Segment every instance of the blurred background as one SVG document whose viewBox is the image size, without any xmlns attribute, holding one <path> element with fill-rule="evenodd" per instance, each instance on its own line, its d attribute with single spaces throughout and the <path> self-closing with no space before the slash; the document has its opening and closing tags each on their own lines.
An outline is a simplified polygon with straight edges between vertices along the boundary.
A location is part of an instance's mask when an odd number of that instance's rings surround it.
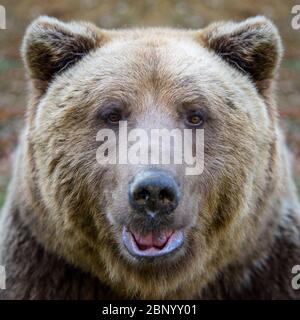
<svg viewBox="0 0 300 320">
<path fill-rule="evenodd" d="M 27 85 L 19 51 L 21 41 L 27 25 L 36 17 L 44 14 L 67 20 L 73 19 L 88 20 L 103 28 L 115 28 L 145 26 L 166 26 L 188 28 L 201 28 L 214 21 L 234 19 L 238 20 L 257 15 L 265 15 L 273 20 L 279 29 L 285 48 L 285 55 L 280 71 L 278 87 L 278 104 L 281 117 L 281 122 L 287 137 L 287 142 L 294 156 L 294 173 L 300 195 L 300 30 L 294 30 L 291 25 L 292 16 L 291 9 L 298 2 L 278 0 L 268 1 L 248 0 L 244 1 L 228 0 L 191 0 L 185 1 L 167 0 L 163 1 L 147 0 L 134 1 L 118 0 L 73 0 L 45 1 L 23 0 L 0 0 L 0 4 L 6 8 L 6 30 L 0 30 L 0 207 L 2 206 L 5 196 L 6 188 L 10 178 L 11 170 L 11 154 L 17 143 L 19 134 L 24 122 L 24 116 L 26 105 L 26 93 Z"/>
</svg>

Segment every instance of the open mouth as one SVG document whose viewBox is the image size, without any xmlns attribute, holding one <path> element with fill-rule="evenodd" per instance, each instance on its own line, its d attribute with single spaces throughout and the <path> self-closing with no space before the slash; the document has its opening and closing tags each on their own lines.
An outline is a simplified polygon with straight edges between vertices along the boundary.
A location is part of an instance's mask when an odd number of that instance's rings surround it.
<svg viewBox="0 0 300 320">
<path fill-rule="evenodd" d="M 151 232 L 146 235 L 142 235 L 136 232 L 131 231 L 124 227 L 123 228 L 122 239 L 125 246 L 131 255 L 138 257 L 159 257 L 171 253 L 177 249 L 183 244 L 184 240 L 184 235 L 182 230 L 168 230 L 162 231 L 158 234 Z"/>
</svg>

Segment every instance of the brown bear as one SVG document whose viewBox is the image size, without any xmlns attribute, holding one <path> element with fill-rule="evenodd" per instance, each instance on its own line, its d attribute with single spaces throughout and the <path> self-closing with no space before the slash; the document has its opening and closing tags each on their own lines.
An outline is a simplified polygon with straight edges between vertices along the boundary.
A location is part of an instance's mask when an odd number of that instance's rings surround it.
<svg viewBox="0 0 300 320">
<path fill-rule="evenodd" d="M 300 213 L 296 190 L 291 176 L 289 155 L 279 126 L 274 94 L 274 82 L 283 51 L 277 28 L 267 19 L 260 16 L 240 22 L 217 22 L 201 30 L 183 30 L 160 28 L 102 30 L 91 24 L 80 22 L 64 23 L 54 18 L 40 17 L 29 26 L 22 47 L 22 55 L 29 78 L 30 94 L 25 128 L 20 137 L 12 180 L 1 217 L 0 264 L 6 268 L 6 290 L 0 290 L 0 299 L 210 299 L 281 299 L 300 298 L 299 290 L 293 285 L 294 267 L 300 263 Z M 120 163 L 101 164 L 95 159 L 101 145 L 97 139 L 98 131 L 106 128 L 120 138 L 119 127 L 122 120 L 128 124 L 128 130 L 142 129 L 148 132 L 154 128 L 204 130 L 204 169 L 199 175 L 185 175 L 185 165 L 172 163 L 151 165 Z M 106 141 L 108 160 L 118 146 Z"/>
</svg>

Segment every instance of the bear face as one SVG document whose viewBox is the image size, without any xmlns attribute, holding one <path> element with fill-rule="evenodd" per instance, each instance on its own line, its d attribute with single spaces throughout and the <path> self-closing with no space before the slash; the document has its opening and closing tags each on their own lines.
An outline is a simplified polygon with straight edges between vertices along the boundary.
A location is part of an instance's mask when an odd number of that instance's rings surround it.
<svg viewBox="0 0 300 320">
<path fill-rule="evenodd" d="M 216 24 L 200 31 L 180 31 L 169 29 L 156 29 L 112 31 L 100 30 L 90 24 L 78 23 L 67 24 L 48 17 L 41 17 L 29 27 L 23 43 L 23 56 L 32 84 L 32 100 L 28 114 L 28 133 L 26 145 L 30 160 L 35 202 L 40 209 L 36 217 L 35 234 L 46 248 L 64 257 L 71 263 L 95 275 L 104 282 L 118 287 L 132 295 L 154 298 L 164 297 L 184 286 L 191 291 L 191 296 L 213 278 L 220 268 L 229 263 L 249 246 L 249 234 L 254 243 L 268 218 L 263 213 L 258 214 L 257 209 L 270 180 L 270 165 L 275 166 L 269 152 L 274 149 L 277 131 L 275 112 L 272 107 L 272 82 L 281 54 L 281 46 L 275 27 L 263 17 L 249 19 L 244 22 Z M 142 129 L 148 132 L 155 128 L 204 130 L 204 171 L 197 175 L 185 175 L 186 165 L 98 164 L 97 154 L 100 144 L 97 138 L 99 130 L 109 129 L 120 139 L 119 121 L 126 121 L 128 131 Z M 111 153 L 117 154 L 118 144 L 108 143 Z"/>
</svg>

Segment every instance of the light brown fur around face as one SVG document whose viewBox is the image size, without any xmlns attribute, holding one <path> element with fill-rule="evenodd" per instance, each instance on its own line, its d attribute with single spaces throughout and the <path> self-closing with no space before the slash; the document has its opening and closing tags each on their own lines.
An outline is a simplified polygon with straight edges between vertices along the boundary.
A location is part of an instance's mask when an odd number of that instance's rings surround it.
<svg viewBox="0 0 300 320">
<path fill-rule="evenodd" d="M 42 17 L 29 27 L 24 40 L 22 53 L 32 86 L 25 133 L 19 147 L 14 177 L 6 205 L 2 223 L 12 227 L 15 236 L 6 229 L 2 237 L 0 262 L 8 266 L 8 291 L 4 292 L 4 297 L 17 298 L 55 298 L 56 287 L 39 292 L 39 283 L 35 278 L 28 282 L 36 291 L 31 294 L 27 283 L 11 271 L 31 263 L 42 279 L 51 273 L 59 288 L 61 282 L 67 287 L 77 281 L 77 272 L 93 283 L 92 288 L 77 297 L 105 297 L 103 290 L 110 290 L 106 297 L 138 298 L 193 298 L 280 297 L 280 290 L 271 282 L 281 273 L 284 297 L 295 297 L 297 293 L 288 287 L 292 263 L 296 264 L 299 253 L 299 209 L 294 186 L 290 175 L 287 154 L 277 122 L 277 113 L 273 100 L 273 84 L 282 52 L 281 43 L 276 28 L 263 17 L 252 18 L 238 24 L 226 23 L 213 25 L 204 30 L 192 31 L 165 29 L 144 29 L 115 31 L 101 30 L 89 24 L 65 24 L 52 18 Z M 106 126 L 99 115 L 104 109 L 118 105 L 128 120 L 129 129 L 184 128 L 181 114 L 188 109 L 200 108 L 205 114 L 205 168 L 201 176 L 184 176 L 184 166 L 167 166 L 170 173 L 175 176 L 183 191 L 182 201 L 170 218 L 161 220 L 160 224 L 177 228 L 185 227 L 186 240 L 180 252 L 172 258 L 147 264 L 129 256 L 121 242 L 121 226 L 125 224 L 146 229 L 150 227 L 130 210 L 127 197 L 128 184 L 140 169 L 132 165 L 99 166 L 95 159 L 99 144 L 96 140 L 97 131 Z M 37 247 L 35 252 L 44 252 L 30 259 L 13 254 L 20 246 Z M 289 252 L 287 266 L 276 253 L 286 243 Z M 39 259 L 45 263 L 51 260 L 51 268 L 38 271 Z M 57 276 L 56 268 L 64 268 L 71 277 Z M 273 293 L 265 290 L 264 279 L 275 288 Z M 68 289 L 62 298 L 74 298 Z M 22 245 L 16 240 L 23 235 L 25 239 Z M 98 295 L 91 294 L 95 285 Z M 261 282 L 261 291 L 257 289 Z"/>
</svg>

